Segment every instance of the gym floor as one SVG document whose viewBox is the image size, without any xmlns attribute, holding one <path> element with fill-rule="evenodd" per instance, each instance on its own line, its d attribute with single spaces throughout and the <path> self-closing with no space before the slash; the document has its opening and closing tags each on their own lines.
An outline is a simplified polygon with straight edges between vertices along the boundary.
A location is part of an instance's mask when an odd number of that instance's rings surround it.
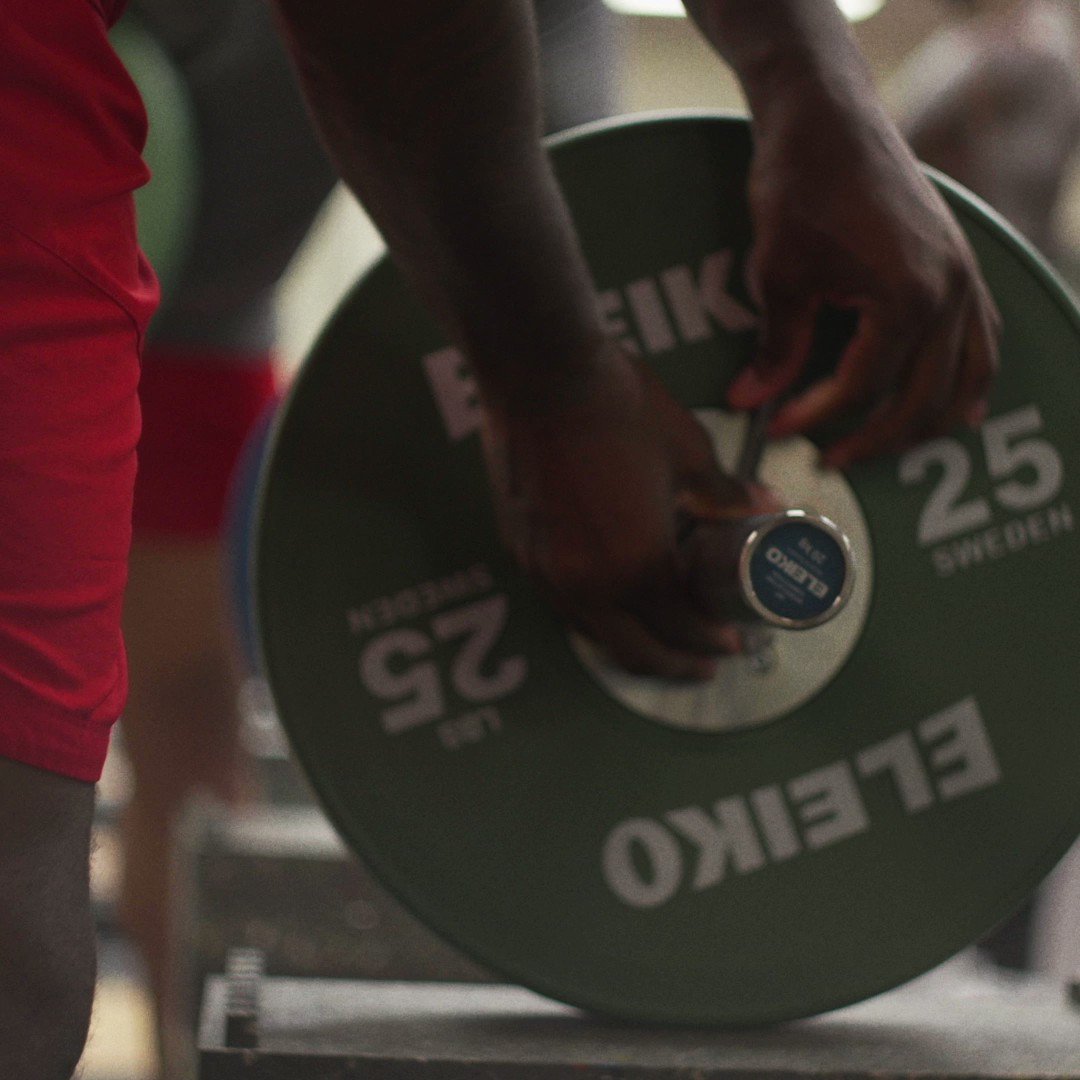
<svg viewBox="0 0 1080 1080">
<path fill-rule="evenodd" d="M 116 813 L 125 799 L 126 776 L 122 758 L 115 752 L 110 757 L 99 788 L 99 806 L 91 868 L 91 880 L 99 928 L 99 976 L 89 1039 L 79 1074 L 80 1080 L 150 1080 L 154 1075 L 156 1057 L 152 1008 L 137 954 L 116 927 L 113 910 L 121 866 L 113 831 Z"/>
<path fill-rule="evenodd" d="M 101 939 L 99 959 L 99 980 L 89 1040 L 82 1064 L 81 1080 L 149 1080 L 154 1074 L 155 1053 L 151 1004 L 138 968 L 138 962 L 129 945 L 118 936 L 106 936 Z"/>
<path fill-rule="evenodd" d="M 280 298 L 285 333 L 281 351 L 290 366 L 307 351 L 322 323 L 360 271 L 379 251 L 379 241 L 369 222 L 350 197 L 340 190 L 330 201 L 284 283 Z M 737 89 L 683 19 L 628 17 L 624 19 L 622 96 L 624 111 L 689 106 L 740 107 Z M 137 956 L 106 918 L 100 935 L 99 984 L 89 1041 L 79 1075 L 82 1080 L 153 1080 L 155 1062 L 152 1010 Z M 920 41 L 941 17 L 943 6 L 933 0 L 907 0 L 902 4 L 889 4 L 880 15 L 857 28 L 861 42 L 883 84 L 910 48 Z M 95 888 L 106 910 L 120 867 L 107 828 L 103 828 L 94 858 Z M 1063 233 L 1080 253 L 1080 164 L 1071 183 Z M 123 802 L 122 765 L 103 780 L 103 801 L 117 805 Z M 1046 955 L 1042 966 L 1060 973 L 1064 965 L 1075 976 L 1080 970 L 1080 954 L 1069 957 Z M 1051 936 L 1060 941 L 1061 919 L 1080 922 L 1076 911 L 1055 914 L 1059 928 Z M 1075 853 L 1068 874 L 1080 886 L 1080 856 Z M 1080 951 L 1080 925 L 1070 929 Z"/>
</svg>

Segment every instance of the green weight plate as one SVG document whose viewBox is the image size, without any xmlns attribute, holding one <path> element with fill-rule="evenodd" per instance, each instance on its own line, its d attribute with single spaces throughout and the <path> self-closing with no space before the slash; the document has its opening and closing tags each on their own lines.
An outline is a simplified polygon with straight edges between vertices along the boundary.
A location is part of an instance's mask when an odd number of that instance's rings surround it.
<svg viewBox="0 0 1080 1080">
<path fill-rule="evenodd" d="M 949 957 L 1007 915 L 1053 865 L 1080 830 L 1080 737 L 1072 661 L 1080 643 L 1080 563 L 1073 509 L 1080 500 L 1080 320 L 1052 273 L 995 217 L 948 182 L 940 183 L 972 242 L 1004 316 L 1003 368 L 985 425 L 840 474 L 815 470 L 813 445 L 799 438 L 768 447 L 762 474 L 793 502 L 823 512 L 851 537 L 858 578 L 850 604 L 832 623 L 803 633 L 776 631 L 764 663 L 728 659 L 711 685 L 691 688 L 632 678 L 607 668 L 586 643 L 568 635 L 502 553 L 485 491 L 470 378 L 386 261 L 361 280 L 318 341 L 280 420 L 263 486 L 256 586 L 266 667 L 284 725 L 323 803 L 342 834 L 408 906 L 444 935 L 503 975 L 558 999 L 629 1019 L 739 1025 L 811 1015 L 888 989 Z M 694 113 L 598 125 L 554 144 L 553 155 L 600 289 L 607 326 L 638 348 L 680 400 L 697 410 L 730 465 L 746 419 L 723 412 L 724 388 L 753 350 L 753 320 L 740 277 L 750 234 L 744 192 L 750 138 L 744 121 Z"/>
<path fill-rule="evenodd" d="M 193 106 L 182 78 L 168 56 L 150 33 L 134 15 L 128 14 L 111 31 L 110 40 L 138 88 L 148 114 L 149 126 L 143 156 L 151 172 L 151 180 L 136 192 L 139 241 L 166 292 L 172 283 L 188 247 L 195 214 L 198 184 L 198 165 Z"/>
</svg>

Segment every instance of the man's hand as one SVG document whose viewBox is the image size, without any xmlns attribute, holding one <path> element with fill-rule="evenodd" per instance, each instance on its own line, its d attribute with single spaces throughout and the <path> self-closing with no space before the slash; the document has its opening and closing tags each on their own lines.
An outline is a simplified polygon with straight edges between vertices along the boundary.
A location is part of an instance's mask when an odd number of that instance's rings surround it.
<svg viewBox="0 0 1080 1080">
<path fill-rule="evenodd" d="M 756 361 L 733 383 L 728 400 L 737 408 L 754 408 L 785 393 L 798 381 L 808 357 L 817 317 L 823 305 L 856 310 L 859 317 L 856 332 L 832 374 L 804 389 L 780 407 L 769 432 L 776 436 L 807 432 L 838 419 L 862 415 L 861 424 L 826 450 L 825 462 L 837 466 L 882 453 L 895 452 L 912 443 L 982 419 L 997 360 L 998 317 L 967 242 L 947 207 L 894 132 L 883 123 L 877 128 L 873 109 L 791 131 L 778 121 L 758 132 L 749 191 L 755 238 L 748 265 L 749 285 L 762 313 L 762 336 Z"/>
<path fill-rule="evenodd" d="M 764 493 L 749 491 L 719 470 L 709 437 L 690 413 L 672 399 L 655 376 L 607 342 L 585 378 L 572 389 L 563 388 L 554 403 L 527 403 L 524 410 L 487 406 L 484 445 L 503 537 L 518 560 L 560 612 L 580 630 L 606 647 L 616 662 L 630 671 L 673 678 L 705 679 L 713 675 L 717 657 L 738 649 L 736 634 L 722 612 L 705 611 L 703 599 L 692 594 L 687 554 L 677 544 L 681 528 L 696 520 L 725 520 L 759 512 Z"/>
<path fill-rule="evenodd" d="M 672 677 L 709 677 L 717 656 L 735 647 L 734 634 L 719 616 L 698 610 L 688 586 L 687 556 L 676 543 L 680 520 L 746 511 L 747 493 L 718 473 L 708 435 L 644 371 L 604 341 L 594 285 L 554 173 L 538 139 L 541 126 L 532 0 L 410 0 L 409 4 L 368 5 L 349 0 L 275 0 L 309 103 L 340 171 L 375 220 L 400 268 L 453 342 L 468 356 L 485 402 L 485 443 L 499 518 L 510 548 L 567 618 L 633 670 Z"/>
<path fill-rule="evenodd" d="M 751 110 L 755 146 L 749 193 L 755 236 L 749 264 L 750 286 L 763 314 L 761 347 L 755 365 L 730 387 L 730 404 L 749 409 L 782 397 L 799 383 L 809 355 L 818 313 L 824 306 L 854 309 L 859 317 L 856 331 L 832 375 L 799 391 L 777 412 L 770 432 L 776 436 L 809 431 L 835 420 L 862 418 L 855 429 L 827 448 L 825 463 L 839 466 L 880 453 L 889 453 L 960 424 L 980 421 L 997 363 L 998 316 L 966 240 L 942 200 L 923 173 L 881 104 L 871 72 L 834 0 L 685 0 L 686 7 L 708 40 L 735 69 Z"/>
</svg>

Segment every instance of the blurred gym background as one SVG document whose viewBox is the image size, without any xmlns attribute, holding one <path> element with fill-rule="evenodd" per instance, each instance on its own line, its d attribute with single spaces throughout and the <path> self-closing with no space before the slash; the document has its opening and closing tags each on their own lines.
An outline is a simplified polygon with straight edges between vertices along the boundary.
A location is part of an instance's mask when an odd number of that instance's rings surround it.
<svg viewBox="0 0 1080 1080">
<path fill-rule="evenodd" d="M 199 977 L 221 960 L 229 945 L 252 944 L 283 955 L 294 970 L 330 971 L 329 953 L 339 958 L 350 950 L 340 942 L 343 927 L 367 943 L 361 966 L 377 968 L 381 961 L 369 932 L 380 922 L 380 907 L 351 876 L 346 860 L 327 828 L 311 821 L 318 815 L 293 767 L 257 685 L 252 685 L 247 706 L 251 750 L 265 763 L 267 802 L 242 823 L 224 821 L 211 805 L 199 808 L 190 827 L 188 889 L 177 900 L 179 945 L 195 1005 Z M 121 746 L 112 755 L 101 788 L 101 806 L 93 873 L 102 946 L 98 999 L 82 1073 L 84 1080 L 151 1080 L 156 1074 L 152 1015 L 140 966 L 117 926 L 113 905 L 119 868 L 114 827 L 128 784 Z M 681 5 L 665 0 L 606 0 L 617 15 L 617 77 L 619 112 L 685 107 L 742 110 L 739 88 L 680 13 Z M 359 273 L 380 251 L 379 237 L 353 199 L 340 188 L 330 198 L 295 259 L 280 290 L 282 363 L 291 368 L 299 363 L 331 310 Z M 913 54 L 956 15 L 957 3 L 946 0 L 844 0 L 844 6 L 890 107 L 903 109 L 896 78 Z M 1067 905 L 1050 905 L 1042 912 L 1031 952 L 1019 961 L 1062 974 L 1080 975 L 1080 948 L 1061 950 L 1061 939 L 1080 939 L 1080 917 Z M 1061 255 L 1058 262 L 1067 274 L 1080 248 L 1080 163 L 1077 159 L 1066 171 L 1057 225 Z M 345 898 L 323 913 L 312 897 L 321 882 Z M 283 879 L 306 859 L 309 869 L 292 885 Z M 1080 895 L 1080 873 L 1075 873 L 1075 893 Z M 286 910 L 291 895 L 297 910 Z"/>
</svg>

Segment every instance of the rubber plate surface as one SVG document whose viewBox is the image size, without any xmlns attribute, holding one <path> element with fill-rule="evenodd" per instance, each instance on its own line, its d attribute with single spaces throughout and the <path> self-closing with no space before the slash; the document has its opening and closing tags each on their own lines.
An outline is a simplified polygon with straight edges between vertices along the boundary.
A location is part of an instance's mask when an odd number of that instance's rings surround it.
<svg viewBox="0 0 1080 1080">
<path fill-rule="evenodd" d="M 486 495 L 468 375 L 385 261 L 352 292 L 315 347 L 280 421 L 265 481 L 256 576 L 265 661 L 282 720 L 326 808 L 343 835 L 411 909 L 488 966 L 555 998 L 623 1017 L 737 1025 L 801 1016 L 865 998 L 934 966 L 1004 918 L 1062 854 L 1080 827 L 1080 725 L 1076 720 L 1074 658 L 1080 645 L 1080 577 L 1072 508 L 1080 505 L 1080 328 L 1068 298 L 1044 266 L 989 213 L 947 184 L 944 191 L 972 240 L 1005 320 L 1003 367 L 985 426 L 839 477 L 866 523 L 873 575 L 860 568 L 861 613 L 834 673 L 795 707 L 736 731 L 684 730 L 612 695 L 501 552 Z M 600 126 L 558 143 L 553 152 L 614 332 L 632 340 L 682 402 L 708 412 L 722 410 L 725 387 L 753 349 L 752 317 L 739 280 L 749 237 L 743 191 L 750 144 L 744 122 L 695 114 Z"/>
</svg>

